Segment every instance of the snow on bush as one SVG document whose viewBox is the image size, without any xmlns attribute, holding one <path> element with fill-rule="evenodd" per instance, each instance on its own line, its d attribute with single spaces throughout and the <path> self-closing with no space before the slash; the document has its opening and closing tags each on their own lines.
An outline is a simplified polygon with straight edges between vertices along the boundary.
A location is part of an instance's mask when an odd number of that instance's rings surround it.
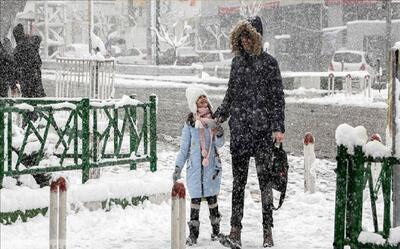
<svg viewBox="0 0 400 249">
<path fill-rule="evenodd" d="M 17 180 L 15 178 L 6 176 L 6 178 L 5 176 L 2 183 L 3 187 L 3 188 L 10 189 L 15 189 L 17 186 Z"/>
<path fill-rule="evenodd" d="M 378 234 L 371 232 L 362 231 L 359 235 L 358 240 L 360 242 L 366 244 L 384 245 L 386 242 L 384 238 L 379 234 Z"/>
<path fill-rule="evenodd" d="M 15 105 L 15 107 L 21 110 L 34 111 L 34 107 L 31 105 L 24 103 L 19 104 Z"/>
<path fill-rule="evenodd" d="M 19 182 L 21 182 L 23 186 L 30 187 L 28 188 L 34 189 L 38 189 L 40 187 L 36 182 L 35 178 L 31 175 L 23 175 L 19 176 Z"/>
<path fill-rule="evenodd" d="M 337 145 L 343 145 L 348 149 L 348 153 L 350 154 L 354 154 L 354 147 L 357 146 L 364 146 L 368 140 L 368 137 L 366 129 L 362 126 L 353 127 L 345 123 L 340 125 L 337 127 L 335 135 Z"/>
<path fill-rule="evenodd" d="M 391 228 L 390 230 L 390 234 L 388 240 L 389 243 L 394 246 L 398 245 L 400 242 L 400 226 L 399 226 L 395 228 Z"/>
<path fill-rule="evenodd" d="M 380 142 L 378 141 L 370 141 L 364 146 L 363 150 L 367 156 L 372 156 L 373 158 L 386 157 L 391 155 L 391 152 L 389 148 L 388 148 Z"/>
<path fill-rule="evenodd" d="M 155 195 L 163 193 L 169 193 L 172 188 L 172 181 L 161 174 L 138 169 L 137 171 L 130 171 L 123 174 L 117 174 L 105 172 L 100 179 L 91 179 L 84 184 L 73 184 L 73 179 L 68 179 L 69 187 L 67 193 L 68 197 L 67 199 L 68 203 L 73 204 L 97 201 L 106 201 L 113 198 L 130 198 L 134 197 Z M 49 187 L 39 188 L 31 175 L 22 175 L 23 186 L 16 186 L 14 181 L 5 177 L 7 184 L 1 191 L 0 200 L 0 212 L 10 212 L 18 210 L 24 210 L 47 207 L 49 203 Z M 59 179 L 60 173 L 52 173 L 53 179 Z M 30 188 L 26 187 L 30 184 Z M 68 177 L 64 176 L 65 180 Z"/>
</svg>

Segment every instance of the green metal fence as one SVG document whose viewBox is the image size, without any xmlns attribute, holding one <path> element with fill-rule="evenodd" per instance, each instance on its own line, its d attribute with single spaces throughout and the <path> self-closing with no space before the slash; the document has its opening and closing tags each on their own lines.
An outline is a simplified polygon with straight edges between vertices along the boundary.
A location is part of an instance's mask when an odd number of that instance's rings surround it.
<svg viewBox="0 0 400 249">
<path fill-rule="evenodd" d="M 336 185 L 335 217 L 334 240 L 334 249 L 342 249 L 347 245 L 354 249 L 363 248 L 399 248 L 398 246 L 391 245 L 388 241 L 391 224 L 391 202 L 392 180 L 392 166 L 400 163 L 400 161 L 394 157 L 377 158 L 373 158 L 364 154 L 361 146 L 355 147 L 353 155 L 349 154 L 346 147 L 342 145 L 338 147 L 337 159 L 337 167 L 336 172 L 337 176 Z M 364 244 L 358 240 L 359 236 L 362 231 L 363 205 L 363 191 L 368 187 L 370 195 L 374 232 L 382 236 L 387 242 L 383 245 L 369 244 L 371 243 Z M 383 230 L 379 230 L 379 224 L 377 212 L 377 198 L 381 188 L 383 196 Z M 381 163 L 381 170 L 378 178 L 375 182 L 372 177 L 371 167 L 371 163 Z"/>
<path fill-rule="evenodd" d="M 89 169 L 108 166 L 128 164 L 132 170 L 136 169 L 136 163 L 141 162 L 150 162 L 150 171 L 156 171 L 157 167 L 156 142 L 157 138 L 156 133 L 156 95 L 151 95 L 148 102 L 142 102 L 135 100 L 134 96 L 129 97 L 125 96 L 120 100 L 99 101 L 86 98 L 74 99 L 0 99 L 0 187 L 1 189 L 4 176 L 16 176 L 26 174 L 35 174 L 71 170 L 82 170 L 82 182 L 86 182 L 89 178 Z M 44 166 L 40 164 L 41 160 L 50 153 L 57 158 L 58 165 Z M 31 163 L 30 167 L 24 167 L 21 163 L 29 157 Z M 17 117 L 21 118 L 24 129 L 18 126 L 15 121 Z M 15 133 L 21 132 L 22 142 L 17 140 Z M 34 146 L 34 153 L 30 152 Z"/>
</svg>

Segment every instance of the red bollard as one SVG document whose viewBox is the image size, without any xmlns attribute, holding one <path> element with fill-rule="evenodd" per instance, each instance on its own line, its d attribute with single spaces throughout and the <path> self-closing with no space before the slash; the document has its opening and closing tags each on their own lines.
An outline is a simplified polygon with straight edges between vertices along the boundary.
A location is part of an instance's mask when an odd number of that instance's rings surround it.
<svg viewBox="0 0 400 249">
<path fill-rule="evenodd" d="M 181 180 L 174 183 L 171 194 L 171 201 L 172 199 L 171 208 L 171 249 L 185 249 L 186 227 L 186 192 L 184 184 Z"/>
<path fill-rule="evenodd" d="M 371 135 L 370 140 L 371 141 L 377 141 L 382 142 L 382 139 L 380 135 L 376 133 L 376 134 Z"/>
</svg>

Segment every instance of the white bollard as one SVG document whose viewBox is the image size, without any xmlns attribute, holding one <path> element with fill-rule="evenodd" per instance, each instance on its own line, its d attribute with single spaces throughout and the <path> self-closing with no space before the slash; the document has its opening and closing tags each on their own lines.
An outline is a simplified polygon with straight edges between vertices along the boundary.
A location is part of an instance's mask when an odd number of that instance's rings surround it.
<svg viewBox="0 0 400 249">
<path fill-rule="evenodd" d="M 185 191 L 186 193 L 185 187 L 183 182 L 177 181 L 174 185 L 172 190 L 171 197 L 172 201 L 171 206 L 171 249 L 185 249 L 186 229 L 186 196 Z"/>
<path fill-rule="evenodd" d="M 50 194 L 49 215 L 49 244 L 50 244 L 49 248 L 52 249 L 58 249 L 57 241 L 58 231 L 57 223 L 58 205 L 58 185 L 53 182 L 51 184 L 50 190 Z"/>
<path fill-rule="evenodd" d="M 66 225 L 67 189 L 67 185 L 66 181 L 63 177 L 59 177 L 59 178 L 55 180 L 53 179 L 50 186 L 50 206 L 49 237 L 49 249 L 66 249 Z"/>
<path fill-rule="evenodd" d="M 316 158 L 314 150 L 314 144 L 315 140 L 314 137 L 311 132 L 307 132 L 305 135 L 304 140 L 304 192 L 306 192 L 315 193 L 316 189 L 315 183 L 316 181 L 316 171 L 315 164 Z"/>
</svg>

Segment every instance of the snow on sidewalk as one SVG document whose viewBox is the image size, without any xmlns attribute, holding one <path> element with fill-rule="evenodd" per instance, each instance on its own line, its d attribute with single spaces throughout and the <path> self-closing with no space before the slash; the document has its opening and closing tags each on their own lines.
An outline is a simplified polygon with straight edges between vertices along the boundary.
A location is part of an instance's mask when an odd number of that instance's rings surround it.
<svg viewBox="0 0 400 249">
<path fill-rule="evenodd" d="M 89 212 L 85 210 L 77 213 L 70 212 L 67 219 L 67 228 L 68 248 L 102 248 L 151 249 L 170 248 L 170 200 L 159 205 L 147 201 L 137 207 L 128 207 L 124 210 L 115 206 L 109 213 L 102 210 Z M 317 248 L 331 248 L 333 236 L 334 212 L 334 190 L 335 184 L 334 163 L 323 160 L 318 160 L 319 192 L 312 195 L 303 193 L 303 158 L 289 156 L 290 165 L 289 186 L 286 200 L 282 208 L 274 214 L 274 238 L 277 249 L 302 248 L 306 249 Z M 39 216 L 25 223 L 19 221 L 12 225 L 7 226 L 1 225 L 1 249 L 22 248 L 42 249 L 48 247 L 48 217 Z M 259 191 L 253 159 L 250 169 L 245 202 L 245 216 L 243 220 L 243 231 L 242 238 L 244 248 L 262 248 L 261 206 L 258 195 Z M 221 227 L 222 233 L 228 233 L 231 201 L 230 193 L 232 180 L 228 145 L 222 149 L 223 167 L 224 167 L 222 189 L 219 198 L 220 209 L 223 216 Z M 202 203 L 200 218 L 201 224 L 198 244 L 195 248 L 203 249 L 216 248 L 224 248 L 217 242 L 211 242 L 209 238 L 211 229 L 207 205 Z M 158 165 L 160 173 L 168 177 L 172 174 L 177 148 L 172 145 L 159 143 Z M 187 218 L 189 215 L 189 202 L 187 202 Z M 279 194 L 275 194 L 275 201 L 279 199 Z"/>
</svg>

